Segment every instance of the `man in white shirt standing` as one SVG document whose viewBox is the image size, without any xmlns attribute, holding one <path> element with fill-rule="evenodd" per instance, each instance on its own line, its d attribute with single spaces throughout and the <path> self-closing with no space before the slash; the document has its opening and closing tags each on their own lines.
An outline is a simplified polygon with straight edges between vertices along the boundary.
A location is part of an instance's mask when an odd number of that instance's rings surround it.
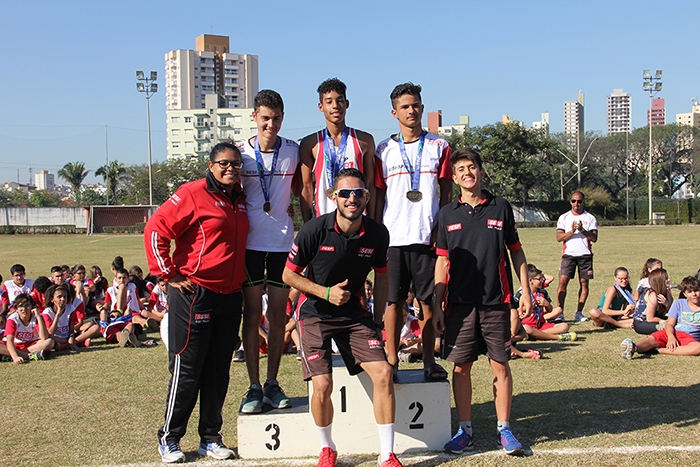
<svg viewBox="0 0 700 467">
<path fill-rule="evenodd" d="M 375 218 L 383 222 L 390 232 L 389 257 L 389 284 L 388 303 L 385 316 L 387 359 L 394 368 L 398 367 L 398 352 L 400 330 L 403 324 L 402 310 L 412 281 L 420 306 L 419 316 L 423 346 L 423 360 L 425 377 L 429 380 L 447 379 L 447 373 L 434 359 L 435 330 L 433 326 L 431 305 L 434 283 L 430 272 L 434 271 L 436 258 L 435 247 L 437 218 L 440 208 L 452 200 L 452 168 L 449 160 L 450 148 L 446 140 L 423 130 L 421 122 L 424 107 L 421 98 L 421 87 L 410 82 L 395 86 L 390 96 L 392 103 L 392 114 L 398 121 L 400 131 L 379 144 L 375 153 L 377 197 L 375 209 Z"/>
<path fill-rule="evenodd" d="M 571 210 L 560 216 L 557 223 L 556 240 L 563 243 L 562 258 L 559 274 L 559 283 L 557 293 L 558 305 L 563 310 L 569 281 L 575 276 L 576 268 L 578 268 L 580 287 L 578 295 L 578 303 L 574 321 L 579 322 L 589 320 L 582 314 L 589 291 L 589 280 L 594 278 L 592 244 L 598 240 L 598 223 L 595 217 L 584 209 L 584 194 L 580 191 L 575 191 L 570 197 Z"/>
</svg>

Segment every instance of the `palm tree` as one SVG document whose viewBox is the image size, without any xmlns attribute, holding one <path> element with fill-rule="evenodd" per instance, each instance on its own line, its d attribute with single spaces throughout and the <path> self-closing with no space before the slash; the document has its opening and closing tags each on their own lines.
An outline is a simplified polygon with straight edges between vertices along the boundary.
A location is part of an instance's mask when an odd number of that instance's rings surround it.
<svg viewBox="0 0 700 467">
<path fill-rule="evenodd" d="M 76 161 L 78 162 L 70 162 L 66 164 L 58 171 L 58 175 L 72 186 L 73 190 L 75 203 L 80 206 L 81 200 L 81 187 L 84 180 L 86 178 L 90 171 L 85 169 L 85 164 L 82 162 Z"/>
<path fill-rule="evenodd" d="M 115 160 L 114 160 L 105 165 L 100 167 L 95 171 L 95 175 L 103 177 L 108 190 L 108 200 L 111 199 L 115 205 L 116 203 L 116 190 L 118 183 L 122 180 L 126 173 L 126 169 L 124 165 Z"/>
</svg>

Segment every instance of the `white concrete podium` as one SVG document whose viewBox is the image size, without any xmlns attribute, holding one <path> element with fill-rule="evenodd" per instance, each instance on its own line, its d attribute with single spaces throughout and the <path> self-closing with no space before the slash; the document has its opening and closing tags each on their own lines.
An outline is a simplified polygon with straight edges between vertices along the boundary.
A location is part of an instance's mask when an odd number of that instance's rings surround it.
<svg viewBox="0 0 700 467">
<path fill-rule="evenodd" d="M 450 387 L 448 381 L 430 382 L 424 380 L 423 370 L 399 370 L 399 381 L 394 385 L 396 397 L 396 421 L 395 450 L 396 454 L 412 451 L 441 450 L 451 436 Z M 246 415 L 238 413 L 238 453 L 243 458 L 265 458 L 316 457 L 320 450 L 318 437 L 306 396 L 292 399 L 293 408 L 289 409 L 272 409 L 266 405 L 262 414 Z M 332 402 L 334 407 L 333 439 L 340 454 L 373 454 L 378 452 L 379 442 L 372 401 L 372 383 L 366 372 L 350 377 L 340 357 L 334 357 Z M 309 381 L 309 395 L 314 392 Z"/>
</svg>

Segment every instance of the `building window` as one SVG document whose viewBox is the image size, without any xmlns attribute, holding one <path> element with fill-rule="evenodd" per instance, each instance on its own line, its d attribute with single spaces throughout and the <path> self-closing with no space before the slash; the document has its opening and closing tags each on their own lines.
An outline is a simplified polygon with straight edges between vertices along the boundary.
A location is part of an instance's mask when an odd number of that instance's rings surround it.
<svg viewBox="0 0 700 467">
<path fill-rule="evenodd" d="M 193 143 L 192 141 L 189 141 L 185 142 L 185 147 L 187 148 L 191 148 L 193 147 Z"/>
<path fill-rule="evenodd" d="M 226 126 L 227 122 L 227 119 L 225 117 L 221 117 L 220 120 L 219 124 L 222 126 Z"/>
<path fill-rule="evenodd" d="M 172 148 L 179 148 L 179 142 L 173 142 L 172 144 Z"/>
<path fill-rule="evenodd" d="M 241 116 L 235 116 L 234 118 L 234 122 L 240 122 L 241 120 Z"/>
<path fill-rule="evenodd" d="M 191 117 L 184 117 L 184 122 L 187 123 L 191 123 L 192 119 Z"/>
<path fill-rule="evenodd" d="M 171 117 L 171 123 L 175 124 L 179 123 L 179 117 Z"/>
<path fill-rule="evenodd" d="M 193 130 L 191 129 L 185 129 L 185 135 L 190 136 L 193 134 Z"/>
<path fill-rule="evenodd" d="M 234 129 L 234 134 L 237 135 L 241 134 L 241 129 Z"/>
<path fill-rule="evenodd" d="M 171 132 L 172 135 L 174 136 L 179 135 L 179 129 L 172 129 Z"/>
</svg>

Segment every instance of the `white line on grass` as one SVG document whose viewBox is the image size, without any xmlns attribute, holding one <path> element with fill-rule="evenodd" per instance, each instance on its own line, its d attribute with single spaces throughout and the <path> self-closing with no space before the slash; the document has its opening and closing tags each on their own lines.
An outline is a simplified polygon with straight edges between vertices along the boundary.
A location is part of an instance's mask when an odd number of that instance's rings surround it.
<svg viewBox="0 0 700 467">
<path fill-rule="evenodd" d="M 667 451 L 686 452 L 700 452 L 700 446 L 627 446 L 629 447 L 586 448 L 538 449 L 528 452 L 528 455 L 542 455 L 575 456 L 590 454 L 610 454 L 627 455 L 648 452 L 663 452 Z M 317 458 L 297 459 L 269 459 L 245 460 L 241 459 L 220 461 L 205 459 L 186 462 L 188 466 L 194 464 L 209 467 L 257 467 L 261 465 L 276 466 L 303 467 L 317 464 Z M 433 459 L 443 459 L 447 460 L 454 459 L 461 456 L 449 455 L 443 452 L 430 455 L 422 454 L 406 454 L 399 455 L 403 464 L 409 465 Z M 104 466 L 102 467 L 150 467 L 166 465 L 159 462 L 140 463 Z M 497 450 L 495 451 L 479 452 L 465 455 L 460 457 L 485 456 L 506 456 L 503 451 Z M 351 463 L 358 459 L 353 457 L 338 457 L 344 463 Z"/>
</svg>

